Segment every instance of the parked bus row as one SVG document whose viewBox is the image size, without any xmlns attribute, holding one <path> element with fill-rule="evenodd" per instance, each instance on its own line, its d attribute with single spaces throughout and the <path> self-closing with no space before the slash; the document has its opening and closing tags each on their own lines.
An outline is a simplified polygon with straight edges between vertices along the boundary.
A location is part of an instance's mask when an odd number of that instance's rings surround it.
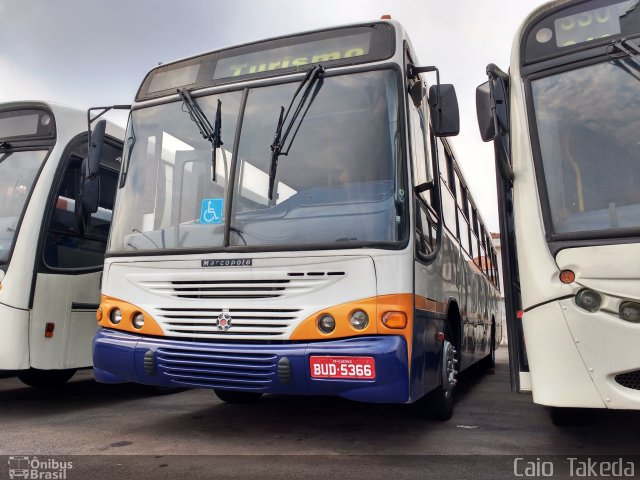
<svg viewBox="0 0 640 480">
<path fill-rule="evenodd" d="M 91 337 L 95 379 L 108 383 L 134 382 L 165 387 L 209 388 L 226 402 L 255 402 L 263 393 L 329 395 L 370 402 L 414 403 L 422 416 L 449 419 L 459 372 L 478 363 L 492 366 L 503 317 L 496 252 L 447 138 L 459 132 L 458 110 L 454 87 L 441 83 L 438 68 L 419 64 L 408 37 L 398 22 L 385 20 L 270 39 L 207 53 L 156 67 L 147 74 L 135 96 L 125 134 L 105 135 L 103 122 L 95 123 L 89 151 L 83 128 L 55 105 L 13 104 L 0 108 L 0 170 L 4 167 L 2 217 L 7 226 L 3 235 L 0 304 L 6 311 L 0 369 L 22 370 L 21 378 L 31 384 L 62 383 L 78 368 L 91 365 Z M 534 401 L 554 407 L 556 419 L 568 407 L 638 408 L 638 359 L 630 345 L 638 338 L 638 225 L 634 102 L 638 91 L 638 12 L 634 1 L 558 1 L 531 14 L 516 37 L 509 76 L 491 65 L 489 83 L 478 89 L 478 114 L 483 140 L 495 139 L 507 320 L 513 385 L 516 390 L 533 389 Z M 98 327 L 86 318 L 97 309 Z M 94 282 L 104 264 L 100 290 Z"/>
</svg>

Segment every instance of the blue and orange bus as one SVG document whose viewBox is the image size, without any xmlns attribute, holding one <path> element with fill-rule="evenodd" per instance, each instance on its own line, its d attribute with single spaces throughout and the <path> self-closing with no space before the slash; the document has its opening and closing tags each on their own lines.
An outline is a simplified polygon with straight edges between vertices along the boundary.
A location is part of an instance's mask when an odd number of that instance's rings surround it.
<svg viewBox="0 0 640 480">
<path fill-rule="evenodd" d="M 141 84 L 128 122 L 125 150 L 104 272 L 98 332 L 94 342 L 95 377 L 100 381 L 209 388 L 228 403 L 257 400 L 263 393 L 333 395 L 366 402 L 416 403 L 424 415 L 449 419 L 453 405 L 452 395 L 459 371 L 479 362 L 493 362 L 500 311 L 495 250 L 446 138 L 457 133 L 459 125 L 454 87 L 440 83 L 437 68 L 419 66 L 407 35 L 397 22 L 389 20 L 286 36 L 211 52 L 153 68 Z M 438 80 L 428 91 L 422 75 L 435 71 Z"/>
</svg>

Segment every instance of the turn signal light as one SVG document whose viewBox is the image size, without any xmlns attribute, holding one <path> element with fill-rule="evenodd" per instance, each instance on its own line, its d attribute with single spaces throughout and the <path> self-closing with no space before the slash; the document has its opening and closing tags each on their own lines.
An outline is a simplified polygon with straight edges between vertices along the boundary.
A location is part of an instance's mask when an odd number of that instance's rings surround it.
<svg viewBox="0 0 640 480">
<path fill-rule="evenodd" d="M 54 323 L 46 323 L 45 328 L 45 332 L 44 336 L 47 338 L 52 338 L 53 336 L 55 325 Z"/>
<path fill-rule="evenodd" d="M 563 270 L 562 272 L 561 270 L 559 277 L 561 282 L 565 284 L 569 284 L 575 281 L 575 274 L 573 271 L 569 270 Z"/>
<path fill-rule="evenodd" d="M 381 16 L 381 19 L 384 20 L 390 20 L 392 18 L 390 14 L 385 14 Z"/>
<path fill-rule="evenodd" d="M 97 321 L 99 324 L 102 320 L 103 316 L 103 312 L 101 307 L 97 307 L 99 308 L 96 311 L 96 315 Z"/>
<path fill-rule="evenodd" d="M 384 314 L 382 318 L 382 322 L 387 328 L 394 329 L 404 329 L 407 325 L 407 316 L 405 312 L 391 311 Z"/>
</svg>

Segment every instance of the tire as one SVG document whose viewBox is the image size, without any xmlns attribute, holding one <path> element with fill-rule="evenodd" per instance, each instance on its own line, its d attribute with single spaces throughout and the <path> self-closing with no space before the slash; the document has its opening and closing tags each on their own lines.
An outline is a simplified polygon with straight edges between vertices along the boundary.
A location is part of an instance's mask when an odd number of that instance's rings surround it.
<svg viewBox="0 0 640 480">
<path fill-rule="evenodd" d="M 414 404 L 415 412 L 419 417 L 442 421 L 448 420 L 452 417 L 454 406 L 454 392 L 457 381 L 456 376 L 459 363 L 459 350 L 454 346 L 455 342 L 451 328 L 448 323 L 445 328 L 445 341 L 443 345 L 442 362 L 442 368 L 447 368 L 447 371 L 441 371 L 442 381 L 441 385 L 434 390 L 423 397 Z M 449 342 L 450 338 L 454 342 Z"/>
<path fill-rule="evenodd" d="M 587 424 L 589 409 L 579 408 L 555 407 L 548 407 L 548 409 L 552 423 L 556 426 L 577 426 Z"/>
<path fill-rule="evenodd" d="M 496 364 L 495 341 L 495 324 L 492 324 L 491 329 L 490 349 L 490 353 L 485 357 L 481 361 L 481 367 L 487 370 L 494 369 Z"/>
<path fill-rule="evenodd" d="M 249 404 L 257 402 L 263 394 L 259 392 L 255 392 L 235 391 L 228 390 L 214 389 L 214 392 L 218 398 L 224 402 L 232 404 Z"/>
<path fill-rule="evenodd" d="M 18 378 L 26 385 L 37 388 L 49 389 L 59 387 L 65 384 L 75 373 L 77 369 L 55 370 L 43 370 L 31 368 L 18 374 Z"/>
</svg>

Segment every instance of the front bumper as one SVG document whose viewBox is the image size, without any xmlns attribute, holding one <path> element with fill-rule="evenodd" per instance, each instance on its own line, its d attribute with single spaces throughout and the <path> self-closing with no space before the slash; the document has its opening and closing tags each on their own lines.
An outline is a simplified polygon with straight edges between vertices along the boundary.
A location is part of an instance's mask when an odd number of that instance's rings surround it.
<svg viewBox="0 0 640 480">
<path fill-rule="evenodd" d="M 359 401 L 382 403 L 406 403 L 409 399 L 409 372 L 406 340 L 400 336 L 364 336 L 332 341 L 278 344 L 260 344 L 221 342 L 198 342 L 143 336 L 100 328 L 93 343 L 94 374 L 97 381 L 104 383 L 136 382 L 150 385 L 234 390 L 280 394 L 313 395 L 332 395 Z M 369 356 L 375 359 L 376 379 L 370 380 L 313 379 L 309 373 L 309 359 L 311 355 L 326 356 Z"/>
</svg>

